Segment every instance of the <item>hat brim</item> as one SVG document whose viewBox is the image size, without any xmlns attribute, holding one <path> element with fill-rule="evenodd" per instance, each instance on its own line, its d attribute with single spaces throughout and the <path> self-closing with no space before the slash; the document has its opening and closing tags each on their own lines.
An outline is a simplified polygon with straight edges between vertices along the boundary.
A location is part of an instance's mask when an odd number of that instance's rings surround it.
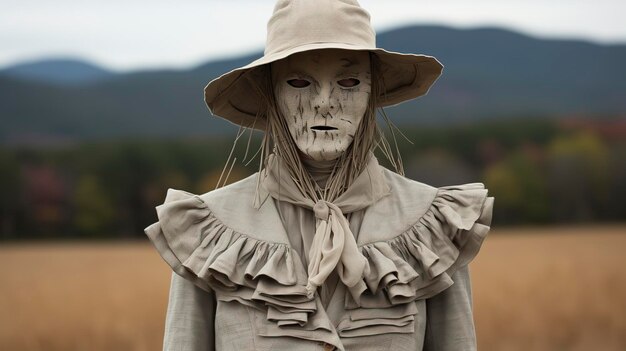
<svg viewBox="0 0 626 351">
<path fill-rule="evenodd" d="M 363 47 L 339 43 L 310 43 L 272 54 L 266 55 L 242 67 L 234 69 L 209 82 L 204 90 L 204 100 L 210 112 L 214 115 L 225 119 L 235 124 L 250 128 L 265 130 L 265 123 L 263 119 L 256 120 L 257 112 L 261 106 L 260 97 L 256 93 L 249 79 L 244 78 L 248 72 L 253 72 L 255 68 L 280 60 L 296 53 L 321 49 L 340 49 L 364 51 L 368 51 L 376 54 L 380 61 L 380 76 L 383 81 L 383 86 L 377 98 L 377 107 L 383 107 L 392 106 L 427 94 L 430 88 L 440 76 L 443 70 L 443 66 L 435 57 L 419 54 L 408 54 L 389 51 L 379 48 Z"/>
</svg>

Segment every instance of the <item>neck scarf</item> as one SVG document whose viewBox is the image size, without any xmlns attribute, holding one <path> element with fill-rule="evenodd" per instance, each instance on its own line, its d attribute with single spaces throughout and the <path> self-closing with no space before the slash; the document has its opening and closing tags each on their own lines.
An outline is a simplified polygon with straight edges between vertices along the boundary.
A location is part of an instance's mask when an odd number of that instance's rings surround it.
<svg viewBox="0 0 626 351">
<path fill-rule="evenodd" d="M 328 181 L 337 161 L 338 160 L 329 160 L 331 161 L 323 160 L 318 161 L 311 159 L 306 158 L 302 158 L 301 161 L 303 165 L 307 170 L 314 182 L 314 186 L 317 191 L 323 192 L 323 188 L 327 186 Z"/>
<path fill-rule="evenodd" d="M 352 287 L 360 282 L 365 272 L 369 269 L 368 262 L 358 248 L 355 237 L 350 228 L 345 214 L 357 211 L 367 207 L 381 198 L 390 194 L 390 189 L 384 178 L 383 169 L 372 152 L 370 152 L 367 165 L 348 188 L 333 202 L 322 200 L 315 202 L 301 193 L 281 158 L 274 154 L 269 155 L 267 167 L 261 172 L 261 185 L 275 199 L 310 209 L 314 212 L 316 219 L 316 228 L 309 254 L 307 293 L 309 298 L 313 297 L 317 288 L 323 284 L 332 271 L 336 269 L 340 279 L 348 287 Z"/>
</svg>

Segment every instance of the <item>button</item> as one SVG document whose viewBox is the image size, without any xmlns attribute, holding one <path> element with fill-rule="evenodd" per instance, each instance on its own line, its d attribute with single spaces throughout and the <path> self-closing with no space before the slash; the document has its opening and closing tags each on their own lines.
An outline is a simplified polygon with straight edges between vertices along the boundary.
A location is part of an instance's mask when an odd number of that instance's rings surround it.
<svg viewBox="0 0 626 351">
<path fill-rule="evenodd" d="M 324 346 L 323 349 L 325 351 L 331 351 L 335 350 L 335 346 L 331 344 L 325 343 L 322 345 Z"/>
</svg>

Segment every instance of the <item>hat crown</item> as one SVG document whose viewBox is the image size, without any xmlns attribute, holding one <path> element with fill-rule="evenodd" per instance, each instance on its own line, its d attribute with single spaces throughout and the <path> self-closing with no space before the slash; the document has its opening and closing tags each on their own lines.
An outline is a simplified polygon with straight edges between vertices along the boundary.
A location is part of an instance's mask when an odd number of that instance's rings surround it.
<svg viewBox="0 0 626 351">
<path fill-rule="evenodd" d="M 372 48 L 376 48 L 375 32 L 371 26 L 369 13 L 361 7 L 356 0 L 279 0 L 275 6 L 273 14 L 267 25 L 267 38 L 265 50 L 265 55 L 276 53 L 307 44 L 320 43 L 337 43 Z"/>
</svg>

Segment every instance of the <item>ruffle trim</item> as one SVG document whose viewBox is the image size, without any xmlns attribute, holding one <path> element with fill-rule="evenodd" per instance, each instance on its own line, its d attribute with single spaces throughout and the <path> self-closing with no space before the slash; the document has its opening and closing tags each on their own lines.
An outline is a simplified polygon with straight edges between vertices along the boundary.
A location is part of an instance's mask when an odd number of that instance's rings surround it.
<svg viewBox="0 0 626 351">
<path fill-rule="evenodd" d="M 349 315 L 337 327 L 340 337 L 370 335 L 378 330 L 386 332 L 412 332 L 415 312 L 409 302 L 434 296 L 453 284 L 451 276 L 459 268 L 469 263 L 476 255 L 490 228 L 494 197 L 487 197 L 487 190 L 481 182 L 452 186 L 440 187 L 427 211 L 415 224 L 393 239 L 364 244 L 360 248 L 370 264 L 361 283 L 346 290 L 345 307 Z M 215 290 L 223 297 L 267 311 L 267 320 L 275 323 L 280 328 L 312 330 L 323 329 L 330 330 L 330 326 L 316 311 L 318 307 L 315 300 L 308 299 L 306 295 L 307 276 L 298 254 L 286 244 L 262 241 L 231 229 L 218 219 L 199 196 L 183 191 L 170 189 L 165 202 L 157 207 L 158 221 L 144 230 L 161 255 L 174 271 L 206 290 Z"/>
<path fill-rule="evenodd" d="M 482 244 L 490 229 L 494 198 L 487 196 L 488 192 L 482 183 L 469 183 L 459 185 L 440 187 L 426 213 L 413 225 L 400 235 L 390 240 L 373 242 L 360 247 L 370 265 L 362 282 L 346 291 L 345 304 L 349 317 L 338 329 L 341 336 L 351 336 L 370 335 L 380 330 L 384 332 L 400 332 L 405 329 L 413 330 L 413 313 L 410 306 L 414 306 L 414 301 L 432 297 L 446 289 L 454 283 L 451 277 L 458 269 L 468 264 L 478 253 Z M 359 316 L 364 314 L 375 316 L 365 321 Z"/>
<path fill-rule="evenodd" d="M 255 239 L 228 227 L 218 219 L 199 196 L 183 191 L 170 189 L 164 203 L 156 207 L 159 220 L 144 230 L 161 255 L 176 273 L 192 281 L 198 286 L 208 291 L 216 291 L 222 299 L 233 300 L 260 309 L 267 306 L 267 319 L 281 326 L 294 324 L 304 327 L 307 323 L 307 315 L 316 311 L 316 304 L 314 300 L 307 298 L 306 290 L 307 276 L 301 265 L 295 264 L 293 260 L 300 260 L 298 254 L 286 244 L 268 242 Z"/>
</svg>

